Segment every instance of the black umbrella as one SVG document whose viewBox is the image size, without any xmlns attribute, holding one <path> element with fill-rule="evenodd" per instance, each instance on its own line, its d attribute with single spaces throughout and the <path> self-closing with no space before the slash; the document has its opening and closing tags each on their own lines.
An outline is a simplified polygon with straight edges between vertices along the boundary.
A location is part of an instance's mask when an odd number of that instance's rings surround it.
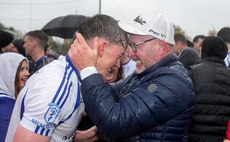
<svg viewBox="0 0 230 142">
<path fill-rule="evenodd" d="M 51 36 L 55 36 L 60 37 L 65 39 L 70 38 L 72 38 L 74 33 L 78 28 L 79 26 L 87 17 L 82 15 L 66 15 L 68 16 L 64 16 L 58 17 L 52 20 L 45 25 L 42 29 L 47 35 Z"/>
</svg>

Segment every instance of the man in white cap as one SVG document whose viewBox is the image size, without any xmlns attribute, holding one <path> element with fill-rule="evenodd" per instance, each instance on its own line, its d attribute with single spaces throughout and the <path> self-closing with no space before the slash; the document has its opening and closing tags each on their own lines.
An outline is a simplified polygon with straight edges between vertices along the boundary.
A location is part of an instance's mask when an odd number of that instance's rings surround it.
<svg viewBox="0 0 230 142">
<path fill-rule="evenodd" d="M 77 67 L 82 79 L 81 89 L 87 112 L 97 126 L 102 137 L 118 141 L 127 142 L 142 141 L 169 142 L 167 141 L 187 142 L 191 119 L 193 113 L 195 100 L 194 90 L 191 79 L 188 76 L 187 71 L 177 59 L 176 55 L 171 50 L 174 44 L 174 30 L 173 25 L 163 13 L 147 13 L 149 14 L 139 15 L 129 24 L 119 23 L 120 27 L 129 34 L 130 39 L 128 51 L 130 56 L 136 63 L 136 72 L 122 81 L 112 84 L 106 84 L 101 75 L 97 73 L 95 66 L 95 62 L 99 56 L 100 48 L 95 40 L 91 47 L 85 41 L 80 34 L 77 34 L 77 38 L 71 48 L 69 54 L 74 66 Z"/>
</svg>

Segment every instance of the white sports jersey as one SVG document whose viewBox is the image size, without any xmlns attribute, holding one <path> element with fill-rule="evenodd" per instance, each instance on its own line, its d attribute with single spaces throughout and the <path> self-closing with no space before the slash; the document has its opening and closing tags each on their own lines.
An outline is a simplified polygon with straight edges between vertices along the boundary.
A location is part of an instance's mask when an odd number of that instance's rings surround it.
<svg viewBox="0 0 230 142">
<path fill-rule="evenodd" d="M 16 102 L 11 119 L 6 138 L 6 142 L 12 142 L 13 137 L 15 133 L 17 126 L 20 124 L 27 129 L 37 134 L 51 137 L 51 141 L 66 142 L 72 141 L 74 135 L 82 114 L 84 110 L 84 106 L 80 92 L 80 85 L 79 76 L 77 70 L 73 66 L 68 56 L 61 56 L 58 60 L 54 61 L 47 65 L 42 68 L 29 78 L 19 95 Z"/>
<path fill-rule="evenodd" d="M 126 63 L 122 65 L 123 69 L 123 71 L 125 78 L 131 74 L 136 70 L 136 62 L 134 61 L 130 58 L 130 60 Z"/>
</svg>

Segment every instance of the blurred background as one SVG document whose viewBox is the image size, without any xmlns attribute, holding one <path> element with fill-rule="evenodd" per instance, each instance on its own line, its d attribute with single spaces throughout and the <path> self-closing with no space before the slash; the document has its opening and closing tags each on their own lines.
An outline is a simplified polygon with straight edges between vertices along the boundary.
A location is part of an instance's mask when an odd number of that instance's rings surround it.
<svg viewBox="0 0 230 142">
<path fill-rule="evenodd" d="M 57 17 L 69 15 L 69 14 L 76 15 L 92 16 L 99 13 L 109 15 L 118 20 L 126 20 L 135 18 L 139 14 L 151 11 L 160 11 L 165 13 L 175 25 L 176 33 L 180 33 L 186 36 L 191 41 L 195 36 L 200 34 L 207 35 L 215 35 L 217 31 L 223 27 L 230 25 L 230 18 L 227 16 L 230 12 L 230 7 L 229 9 L 230 1 L 228 0 L 38 0 L 0 0 L 0 29 L 6 30 L 14 34 L 15 38 L 23 38 L 24 34 L 32 30 L 41 30 L 48 22 Z M 50 36 L 50 41 L 51 49 L 59 54 L 65 55 L 73 39 L 66 39 L 55 36 Z"/>
</svg>

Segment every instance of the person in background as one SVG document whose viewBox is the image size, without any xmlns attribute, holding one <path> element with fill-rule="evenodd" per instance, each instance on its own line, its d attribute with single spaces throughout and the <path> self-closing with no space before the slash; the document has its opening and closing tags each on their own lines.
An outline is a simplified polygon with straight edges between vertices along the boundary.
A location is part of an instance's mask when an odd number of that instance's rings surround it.
<svg viewBox="0 0 230 142">
<path fill-rule="evenodd" d="M 230 119 L 228 122 L 226 134 L 227 139 L 226 139 L 222 142 L 230 142 Z"/>
<path fill-rule="evenodd" d="M 183 35 L 179 34 L 175 34 L 174 36 L 175 44 L 172 49 L 174 53 L 178 56 L 183 49 L 187 48 L 187 41 L 185 37 Z"/>
<path fill-rule="evenodd" d="M 0 31 L 0 50 L 1 48 L 0 52 L 2 53 L 7 52 L 11 52 L 11 51 L 13 47 L 13 46 L 12 42 L 14 38 L 13 38 L 12 34 L 11 34 L 8 32 L 1 30 Z"/>
<path fill-rule="evenodd" d="M 49 58 L 50 62 L 51 62 L 57 59 L 54 55 L 49 54 L 49 55 L 46 56 Z"/>
<path fill-rule="evenodd" d="M 80 73 L 82 79 L 81 90 L 86 108 L 88 114 L 96 125 L 101 135 L 105 138 L 116 141 L 132 142 L 135 141 L 160 141 L 164 142 L 168 141 L 187 142 L 190 125 L 194 108 L 195 98 L 192 82 L 187 73 L 187 71 L 181 63 L 177 59 L 176 55 L 171 51 L 174 44 L 174 29 L 173 25 L 163 13 L 147 13 L 142 15 L 138 15 L 133 21 L 129 21 L 130 24 L 119 22 L 119 26 L 125 31 L 130 34 L 128 53 L 131 58 L 136 62 L 136 73 L 121 81 L 107 85 L 102 76 L 101 69 L 95 67 L 100 56 L 101 52 L 101 46 L 94 40 L 93 44 L 87 44 L 81 34 L 77 34 L 77 38 L 68 53 L 74 65 Z M 111 54 L 107 53 L 108 59 L 102 61 L 108 63 L 109 62 L 114 63 L 121 56 L 110 56 L 113 54 L 118 53 L 113 51 Z M 103 64 L 105 68 L 109 65 Z"/>
<path fill-rule="evenodd" d="M 183 64 L 186 69 L 189 69 L 190 66 L 194 65 L 199 62 L 200 58 L 199 53 L 193 48 L 189 48 L 191 47 L 187 48 L 186 48 L 182 50 L 178 56 L 178 60 Z"/>
<path fill-rule="evenodd" d="M 128 57 L 128 50 L 126 50 L 124 54 L 121 58 L 121 63 L 123 72 L 123 76 L 122 79 L 123 79 L 129 76 L 130 75 L 135 72 L 136 68 L 136 62 L 131 59 L 133 58 Z"/>
<path fill-rule="evenodd" d="M 24 56 L 20 55 L 21 54 L 7 52 L 7 53 L 0 54 L 0 105 L 0 115 L 1 113 L 0 122 L 0 142 L 4 142 L 8 127 L 10 119 L 16 99 L 20 91 L 24 85 L 29 76 L 28 67 L 28 61 Z"/>
<path fill-rule="evenodd" d="M 24 40 L 20 39 L 14 39 L 13 41 L 13 45 L 14 45 L 11 51 L 12 52 L 18 53 L 24 56 L 26 56 L 25 52 L 25 48 L 23 47 L 24 43 Z"/>
<path fill-rule="evenodd" d="M 195 110 L 193 117 L 189 135 L 189 142 L 222 142 L 226 137 L 227 126 L 229 118 L 230 106 L 229 107 L 230 101 L 230 69 L 225 66 L 224 60 L 227 54 L 228 50 L 226 43 L 221 38 L 212 36 L 208 36 L 203 40 L 201 52 L 201 58 L 200 62 L 195 65 L 191 66 L 189 70 L 189 75 L 193 82 L 195 90 L 196 97 Z"/>
<path fill-rule="evenodd" d="M 193 43 L 191 41 L 187 39 L 187 47 L 193 48 Z"/>
<path fill-rule="evenodd" d="M 217 36 L 222 38 L 225 42 L 227 45 L 228 49 L 228 53 L 224 61 L 225 61 L 226 66 L 229 67 L 230 67 L 230 28 L 228 27 L 224 27 L 218 31 Z"/>
<path fill-rule="evenodd" d="M 193 42 L 193 48 L 197 50 L 200 56 L 201 53 L 202 43 L 203 39 L 204 41 L 205 36 L 203 35 L 198 35 L 194 37 Z"/>
<path fill-rule="evenodd" d="M 45 49 L 48 44 L 48 37 L 43 31 L 39 30 L 34 30 L 36 31 L 31 31 L 25 34 L 24 40 L 24 44 L 23 47 L 24 47 L 26 52 L 26 56 L 28 56 L 32 58 L 32 60 L 30 63 L 30 76 L 31 76 L 37 71 L 44 66 L 50 62 L 46 55 L 45 54 Z"/>
</svg>

